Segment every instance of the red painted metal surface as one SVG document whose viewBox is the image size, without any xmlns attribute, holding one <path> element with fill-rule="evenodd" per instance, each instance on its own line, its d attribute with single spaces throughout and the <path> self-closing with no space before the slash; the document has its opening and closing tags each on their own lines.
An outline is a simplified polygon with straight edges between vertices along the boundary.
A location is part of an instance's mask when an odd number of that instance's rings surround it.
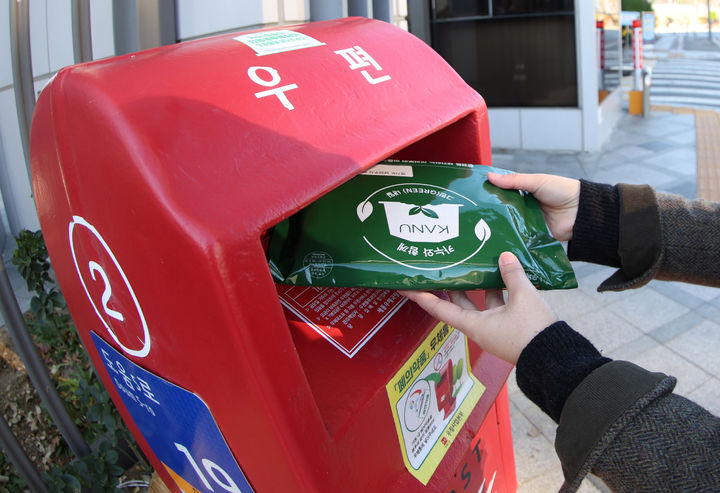
<svg viewBox="0 0 720 493">
<path fill-rule="evenodd" d="M 479 441 L 483 456 L 501 464 L 503 491 L 514 491 L 514 470 L 506 395 L 501 392 L 510 367 L 471 346 L 471 369 L 487 389 L 426 488 L 408 473 L 403 462 L 384 385 L 437 323 L 408 302 L 351 360 L 320 338 L 304 338 L 288 325 L 265 260 L 261 237 L 266 230 L 321 195 L 388 156 L 491 164 L 487 114 L 484 102 L 437 54 L 410 34 L 381 22 L 354 18 L 283 28 L 315 39 L 315 46 L 261 55 L 229 34 L 62 69 L 41 94 L 32 124 L 31 151 L 34 190 L 42 228 L 57 276 L 85 346 L 118 408 L 150 460 L 169 485 L 176 487 L 129 413 L 89 335 L 93 331 L 139 367 L 197 395 L 207 405 L 229 449 L 255 491 L 444 491 L 465 465 L 464 459 Z"/>
</svg>

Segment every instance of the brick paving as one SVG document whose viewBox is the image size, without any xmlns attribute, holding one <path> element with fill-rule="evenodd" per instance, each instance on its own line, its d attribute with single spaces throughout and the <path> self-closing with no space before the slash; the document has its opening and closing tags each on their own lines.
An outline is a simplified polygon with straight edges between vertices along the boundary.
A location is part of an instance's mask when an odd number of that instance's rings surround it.
<svg viewBox="0 0 720 493">
<path fill-rule="evenodd" d="M 720 113 L 709 110 L 695 110 L 695 117 L 697 140 L 697 173 L 698 197 L 714 201 L 720 201 Z"/>
<path fill-rule="evenodd" d="M 689 114 L 694 115 L 695 119 L 697 162 L 697 197 L 713 201 L 720 201 L 720 113 L 715 111 L 690 108 L 654 105 L 651 111 L 659 111 L 670 112 L 674 114 Z"/>
</svg>

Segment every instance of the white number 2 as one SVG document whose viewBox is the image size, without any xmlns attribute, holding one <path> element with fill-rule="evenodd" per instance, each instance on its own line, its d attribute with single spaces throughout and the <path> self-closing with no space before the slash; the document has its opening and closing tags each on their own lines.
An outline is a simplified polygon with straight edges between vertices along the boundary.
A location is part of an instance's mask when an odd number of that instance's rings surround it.
<svg viewBox="0 0 720 493">
<path fill-rule="evenodd" d="M 108 302 L 112 295 L 112 289 L 107 275 L 101 266 L 96 261 L 90 261 L 89 264 L 90 272 L 93 280 L 97 280 L 95 275 L 97 271 L 100 275 L 104 284 L 104 289 L 102 297 L 102 303 L 105 313 L 109 316 L 119 321 L 124 321 L 124 317 L 122 313 L 108 307 Z"/>
<path fill-rule="evenodd" d="M 77 274 L 90 304 L 110 336 L 127 355 L 144 359 L 151 351 L 151 339 L 149 329 L 140 305 L 129 281 L 113 252 L 95 227 L 81 216 L 74 216 L 68 227 L 68 238 L 72 256 Z M 124 344 L 110 324 L 113 319 L 123 323 L 121 328 L 126 340 L 131 343 L 131 348 Z M 103 284 L 97 287 L 102 289 L 101 304 L 97 303 L 97 293 L 91 294 L 87 284 Z M 108 303 L 113 297 L 122 301 L 122 312 L 109 308 Z M 86 257 L 89 252 L 95 252 L 93 257 Z M 138 349 L 136 339 L 142 345 Z M 87 253 L 83 252 L 87 248 Z"/>
</svg>

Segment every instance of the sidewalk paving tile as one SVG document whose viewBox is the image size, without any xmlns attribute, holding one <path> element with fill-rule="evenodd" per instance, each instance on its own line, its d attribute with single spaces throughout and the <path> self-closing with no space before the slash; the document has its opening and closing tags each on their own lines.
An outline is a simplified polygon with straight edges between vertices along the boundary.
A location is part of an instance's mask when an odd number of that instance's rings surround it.
<svg viewBox="0 0 720 493">
<path fill-rule="evenodd" d="M 716 415 L 720 415 L 720 379 L 716 378 L 713 378 L 688 395 L 686 397 L 692 400 L 702 406 L 710 412 Z"/>
<path fill-rule="evenodd" d="M 668 297 L 652 289 L 641 289 L 628 291 L 626 297 L 618 300 L 607 308 L 645 332 L 649 332 L 689 312 L 688 308 Z"/>
<path fill-rule="evenodd" d="M 720 357 L 718 357 L 718 353 L 720 346 L 720 325 L 710 320 L 704 320 L 700 324 L 666 343 L 668 347 L 688 360 L 693 362 L 698 366 L 716 378 L 720 378 Z"/>
<path fill-rule="evenodd" d="M 676 393 L 686 396 L 696 390 L 711 379 L 711 375 L 677 353 L 662 345 L 658 345 L 652 349 L 632 358 L 632 362 L 648 370 L 653 371 L 661 372 L 678 378 L 678 383 L 675 390 Z"/>
<path fill-rule="evenodd" d="M 611 311 L 604 308 L 599 308 L 594 311 L 576 318 L 566 317 L 568 324 L 583 335 L 595 345 L 601 353 L 605 354 L 614 351 L 622 346 L 631 342 L 643 335 L 642 331 Z"/>
</svg>

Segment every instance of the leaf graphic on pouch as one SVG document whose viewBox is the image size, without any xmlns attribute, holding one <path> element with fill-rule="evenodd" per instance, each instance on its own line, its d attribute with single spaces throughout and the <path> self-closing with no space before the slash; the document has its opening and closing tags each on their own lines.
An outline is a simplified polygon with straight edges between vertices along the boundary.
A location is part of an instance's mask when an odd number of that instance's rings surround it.
<svg viewBox="0 0 720 493">
<path fill-rule="evenodd" d="M 421 212 L 422 208 L 418 206 L 411 208 L 409 212 L 409 215 L 416 215 Z"/>
<path fill-rule="evenodd" d="M 421 207 L 421 211 L 425 216 L 437 219 L 439 218 L 438 214 L 434 211 L 429 209 L 426 209 Z"/>
<path fill-rule="evenodd" d="M 357 208 L 357 214 L 361 222 L 362 222 L 366 219 L 372 214 L 373 210 L 373 206 L 369 201 L 365 201 L 360 203 Z"/>
<path fill-rule="evenodd" d="M 491 231 L 487 223 L 482 219 L 476 224 L 474 231 L 476 235 L 481 242 L 485 242 L 489 239 L 491 235 Z"/>
</svg>

